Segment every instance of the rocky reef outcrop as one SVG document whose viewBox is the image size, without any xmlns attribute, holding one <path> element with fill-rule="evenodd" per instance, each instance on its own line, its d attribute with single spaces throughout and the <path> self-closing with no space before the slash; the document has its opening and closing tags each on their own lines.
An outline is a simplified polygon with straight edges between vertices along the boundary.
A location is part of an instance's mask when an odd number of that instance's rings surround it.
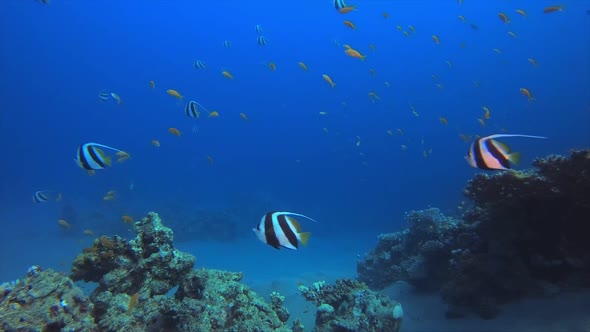
<svg viewBox="0 0 590 332">
<path fill-rule="evenodd" d="M 43 270 L 38 266 L 31 266 L 25 278 L 1 284 L 0 289 L 0 331 L 98 331 L 93 315 L 93 305 L 90 300 L 81 289 L 75 286 L 72 280 L 60 273 L 52 270 Z"/>
<path fill-rule="evenodd" d="M 202 269 L 194 270 L 195 257 L 174 248 L 172 230 L 164 226 L 156 213 L 150 212 L 147 217 L 135 223 L 137 238 L 127 241 L 117 236 L 97 238 L 91 248 L 87 248 L 74 261 L 71 274 L 71 279 L 98 282 L 98 287 L 89 295 L 94 305 L 94 317 L 101 331 L 249 331 L 292 331 L 286 325 L 289 315 L 287 309 L 280 305 L 268 304 L 258 295 L 240 282 L 243 274 L 222 271 Z"/>
<path fill-rule="evenodd" d="M 158 214 L 152 212 L 134 224 L 137 236 L 129 241 L 117 236 L 111 237 L 103 236 L 95 240 L 92 246 L 83 250 L 73 262 L 70 278 L 51 270 L 43 271 L 38 267 L 32 267 L 25 279 L 0 285 L 0 331 L 199 331 L 275 332 L 304 331 L 299 320 L 294 320 L 293 328 L 286 326 L 291 314 L 283 305 L 284 297 L 277 293 L 270 294 L 270 303 L 241 283 L 242 273 L 203 269 L 194 270 L 195 257 L 174 248 L 172 230 L 164 226 Z M 79 288 L 74 286 L 74 281 L 96 282 L 97 286 L 87 298 Z"/>
<path fill-rule="evenodd" d="M 310 287 L 301 284 L 298 288 L 306 300 L 314 303 L 317 308 L 314 332 L 327 332 L 331 331 L 352 332 L 396 332 L 400 330 L 403 317 L 403 310 L 400 304 L 373 292 L 363 283 L 355 280 L 347 279 L 337 280 L 334 285 L 323 282 L 316 282 Z"/>
<path fill-rule="evenodd" d="M 473 203 L 458 219 L 447 217 L 434 209 L 413 212 L 408 215 L 409 227 L 402 232 L 380 235 L 378 244 L 357 265 L 358 277 L 371 287 L 382 288 L 398 280 L 407 280 L 421 290 L 438 291 L 449 305 L 448 317 L 460 317 L 472 311 L 486 319 L 497 316 L 502 304 L 527 296 L 552 296 L 564 290 L 590 287 L 590 243 L 587 239 L 590 232 L 590 150 L 576 150 L 569 157 L 552 156 L 534 161 L 535 170 L 500 172 L 476 175 L 466 186 L 464 193 Z"/>
</svg>

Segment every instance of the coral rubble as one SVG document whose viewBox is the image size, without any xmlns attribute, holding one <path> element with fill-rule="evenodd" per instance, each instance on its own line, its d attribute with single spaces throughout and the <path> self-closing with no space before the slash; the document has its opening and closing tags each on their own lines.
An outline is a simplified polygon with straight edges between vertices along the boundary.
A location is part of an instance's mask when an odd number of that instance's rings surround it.
<svg viewBox="0 0 590 332">
<path fill-rule="evenodd" d="M 498 172 L 491 174 L 478 174 L 467 184 L 464 193 L 474 203 L 459 220 L 449 218 L 432 209 L 410 213 L 408 219 L 410 226 L 404 231 L 380 236 L 378 245 L 357 264 L 358 277 L 374 288 L 382 288 L 398 280 L 409 281 L 422 290 L 440 290 L 443 298 L 449 305 L 448 317 L 460 317 L 471 311 L 485 318 L 494 318 L 498 313 L 502 304 L 530 295 L 553 296 L 561 290 L 590 286 L 590 243 L 587 239 L 590 229 L 590 150 L 572 151 L 571 157 L 553 156 L 533 162 L 537 170 Z"/>
<path fill-rule="evenodd" d="M 97 331 L 92 314 L 93 305 L 80 289 L 74 285 L 73 281 L 60 273 L 50 270 L 43 271 L 39 266 L 32 266 L 24 279 L 6 283 L 0 285 L 0 331 Z"/>
<path fill-rule="evenodd" d="M 396 332 L 400 331 L 403 315 L 403 311 L 400 303 L 394 303 L 387 298 L 371 291 L 364 283 L 355 280 L 344 279 L 336 281 L 334 285 L 329 285 L 324 282 L 315 282 L 311 288 L 300 284 L 299 289 L 306 300 L 313 302 L 317 307 L 315 332 L 341 331 L 360 332 Z"/>
</svg>

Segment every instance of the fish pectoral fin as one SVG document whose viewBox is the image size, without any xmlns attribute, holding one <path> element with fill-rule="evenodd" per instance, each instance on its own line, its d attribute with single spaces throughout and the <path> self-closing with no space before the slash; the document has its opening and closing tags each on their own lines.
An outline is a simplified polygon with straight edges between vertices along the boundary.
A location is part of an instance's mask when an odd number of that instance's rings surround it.
<svg viewBox="0 0 590 332">
<path fill-rule="evenodd" d="M 521 158 L 521 154 L 517 152 L 509 154 L 508 158 L 510 162 L 515 163 L 513 164 L 517 164 L 519 163 Z"/>
<path fill-rule="evenodd" d="M 112 164 L 112 160 L 110 156 L 105 156 L 104 158 L 104 162 L 107 166 L 111 166 Z"/>
<path fill-rule="evenodd" d="M 298 233 L 300 241 L 302 244 L 302 245 L 306 246 L 309 240 L 309 238 L 311 234 L 310 232 L 306 232 L 302 233 Z"/>
</svg>

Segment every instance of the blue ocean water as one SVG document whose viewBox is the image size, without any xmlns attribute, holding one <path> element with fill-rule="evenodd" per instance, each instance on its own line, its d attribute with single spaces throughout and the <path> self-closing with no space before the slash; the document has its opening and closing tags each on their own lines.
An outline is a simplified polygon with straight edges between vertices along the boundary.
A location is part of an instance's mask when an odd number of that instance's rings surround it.
<svg viewBox="0 0 590 332">
<path fill-rule="evenodd" d="M 62 268 L 92 239 L 81 234 L 83 230 L 134 237 L 120 216 L 142 217 L 149 211 L 160 212 L 164 221 L 190 228 L 191 220 L 211 211 L 231 211 L 239 238 L 216 245 L 234 254 L 221 257 L 204 249 L 195 255 L 210 266 L 260 271 L 259 260 L 277 261 L 287 256 L 295 270 L 307 271 L 306 261 L 297 259 L 297 255 L 327 262 L 352 246 L 350 265 L 342 269 L 354 273 L 355 253 L 373 247 L 377 234 L 397 230 L 404 225 L 404 212 L 435 206 L 452 215 L 461 199 L 465 182 L 478 172 L 463 160 L 470 142 L 461 141 L 459 134 L 484 136 L 501 132 L 548 136 L 547 141 L 516 138 L 505 140 L 524 157 L 518 168 L 529 167 L 532 159 L 590 145 L 590 1 L 562 1 L 563 11 L 544 15 L 543 7 L 555 4 L 549 1 L 356 1 L 357 10 L 342 16 L 329 1 L 265 2 L 221 1 L 130 2 L 114 1 L 77 2 L 53 0 L 48 6 L 34 1 L 7 0 L 0 3 L 0 94 L 1 183 L 0 281 L 18 278 L 31 263 Z M 320 222 L 302 224 L 314 233 L 309 247 L 295 253 L 275 250 L 258 242 L 250 230 L 269 209 L 305 213 Z M 129 152 L 132 158 L 90 176 L 73 162 L 79 144 L 96 141 Z M 184 101 L 195 100 L 220 117 L 192 119 L 183 114 Z M 30 197 L 36 190 L 51 190 L 63 194 L 63 201 L 33 204 Z M 112 100 L 102 103 L 97 98 L 101 91 L 116 92 L 123 100 L 122 106 Z M 345 43 L 367 56 L 365 61 L 349 57 L 343 52 Z M 256 24 L 261 26 L 268 45 L 257 45 Z M 492 111 L 485 128 L 476 121 L 483 116 L 483 105 Z M 183 103 L 165 93 L 172 88 L 184 95 Z M 65 230 L 57 225 L 57 219 L 66 219 L 73 227 Z M 518 91 L 524 87 L 531 91 L 535 99 L 530 101 Z M 254 246 L 247 256 L 239 257 L 243 244 Z M 114 201 L 102 200 L 109 189 L 117 193 Z M 332 89 L 321 77 L 328 74 L 337 85 Z M 166 132 L 172 126 L 183 133 L 179 138 Z M 497 16 L 504 11 L 511 20 L 506 25 Z M 201 60 L 207 68 L 194 69 L 193 61 Z M 358 29 L 347 28 L 342 20 L 351 20 Z M 231 71 L 233 80 L 222 77 L 221 70 Z M 521 7 L 529 13 L 525 18 L 514 11 Z M 381 98 L 372 102 L 367 93 L 374 92 Z M 159 149 L 151 145 L 153 138 L 161 142 Z M 297 66 L 302 60 L 309 71 Z"/>
</svg>

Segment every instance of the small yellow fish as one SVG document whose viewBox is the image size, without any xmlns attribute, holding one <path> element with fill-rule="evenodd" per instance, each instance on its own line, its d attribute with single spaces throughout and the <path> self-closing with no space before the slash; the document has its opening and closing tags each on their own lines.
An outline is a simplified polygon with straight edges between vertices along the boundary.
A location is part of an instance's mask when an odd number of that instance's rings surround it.
<svg viewBox="0 0 590 332">
<path fill-rule="evenodd" d="M 500 49 L 496 48 L 494 48 L 493 51 L 498 54 L 501 54 L 502 53 Z"/>
<path fill-rule="evenodd" d="M 416 32 L 414 27 L 411 25 L 408 26 L 408 28 L 413 32 L 411 33 L 415 33 Z"/>
<path fill-rule="evenodd" d="M 154 147 L 159 148 L 160 146 L 160 142 L 158 140 L 154 139 L 151 142 L 151 143 Z"/>
<path fill-rule="evenodd" d="M 529 89 L 525 88 L 520 88 L 520 93 L 525 96 L 530 100 L 534 100 L 535 99 Z"/>
<path fill-rule="evenodd" d="M 129 224 L 133 223 L 134 221 L 132 217 L 128 215 L 123 215 L 121 218 L 121 219 L 124 223 Z"/>
<path fill-rule="evenodd" d="M 130 312 L 135 305 L 138 301 L 139 295 L 139 293 L 135 293 L 130 299 L 129 303 L 128 304 L 127 312 Z"/>
<path fill-rule="evenodd" d="M 536 66 L 537 66 L 537 62 L 536 59 L 532 58 L 528 58 L 527 60 L 531 65 Z"/>
<path fill-rule="evenodd" d="M 231 80 L 235 79 L 234 78 L 232 74 L 228 71 L 227 70 L 223 70 L 221 73 L 223 76 Z"/>
<path fill-rule="evenodd" d="M 127 160 L 131 158 L 131 156 L 126 152 L 122 151 L 118 151 L 116 154 L 117 158 L 117 162 L 122 162 Z"/>
<path fill-rule="evenodd" d="M 71 226 L 67 221 L 63 219 L 59 219 L 58 221 L 58 225 L 63 228 L 66 229 L 72 228 L 71 227 Z"/>
<path fill-rule="evenodd" d="M 334 88 L 336 84 L 335 84 L 331 78 L 331 77 L 326 74 L 323 74 L 322 76 L 325 81 L 329 84 L 330 84 L 331 87 Z"/>
<path fill-rule="evenodd" d="M 498 16 L 501 21 L 505 23 L 510 23 L 510 21 L 508 17 L 505 13 L 501 12 L 497 14 L 499 15 Z"/>
<path fill-rule="evenodd" d="M 308 68 L 304 62 L 298 62 L 299 67 L 303 69 L 304 71 L 308 71 Z"/>
<path fill-rule="evenodd" d="M 173 89 L 168 89 L 166 92 L 167 94 L 180 100 L 184 99 L 183 98 L 183 96 L 177 91 Z"/>
<path fill-rule="evenodd" d="M 176 128 L 172 127 L 168 129 L 168 132 L 173 135 L 179 137 L 182 135 L 180 131 Z"/>
<path fill-rule="evenodd" d="M 246 114 L 242 112 L 241 111 L 240 116 L 244 121 L 248 121 L 248 118 Z"/>
<path fill-rule="evenodd" d="M 363 61 L 365 61 L 366 57 L 367 56 L 363 55 L 359 52 L 358 51 L 351 48 L 349 48 L 345 50 L 345 54 L 346 54 L 350 57 L 361 59 Z"/>
<path fill-rule="evenodd" d="M 378 100 L 382 100 L 381 99 L 375 92 L 371 91 L 368 94 L 368 95 L 370 99 L 373 103 Z"/>
<path fill-rule="evenodd" d="M 458 17 L 462 22 L 466 22 L 466 20 L 464 16 L 460 15 Z"/>
<path fill-rule="evenodd" d="M 122 103 L 123 103 L 121 98 L 117 93 L 111 92 L 110 94 L 116 101 L 118 105 L 122 105 Z"/>
<path fill-rule="evenodd" d="M 484 120 L 488 120 L 489 119 L 491 115 L 491 111 L 490 110 L 487 106 L 483 106 L 482 109 L 483 109 L 485 113 L 484 112 L 483 118 Z"/>
<path fill-rule="evenodd" d="M 514 38 L 517 38 L 516 34 L 514 32 L 510 31 L 508 31 L 507 34 Z"/>
<path fill-rule="evenodd" d="M 220 114 L 216 111 L 213 111 L 209 113 L 208 117 L 213 118 L 217 118 L 219 115 Z"/>
<path fill-rule="evenodd" d="M 446 125 L 448 125 L 448 120 L 444 117 L 439 117 L 439 122 L 440 120 L 441 124 Z"/>
<path fill-rule="evenodd" d="M 517 13 L 522 16 L 525 16 L 526 18 L 527 14 L 526 11 L 525 11 L 521 9 L 517 9 L 516 12 Z"/>
<path fill-rule="evenodd" d="M 563 11 L 564 9 L 564 7 L 560 5 L 556 6 L 551 6 L 544 8 L 543 12 L 546 13 L 550 13 Z"/>
<path fill-rule="evenodd" d="M 403 129 L 399 128 L 398 128 L 395 130 L 399 133 L 398 134 L 403 136 L 404 134 L 404 133 Z"/>
<path fill-rule="evenodd" d="M 153 90 L 155 87 L 155 82 L 152 80 L 150 80 L 149 83 L 150 86 Z"/>
<path fill-rule="evenodd" d="M 84 235 L 90 236 L 94 236 L 95 234 L 92 230 L 88 229 L 85 229 L 83 232 Z"/>
<path fill-rule="evenodd" d="M 438 36 L 434 35 L 432 35 L 432 40 L 433 38 L 434 43 L 438 45 L 439 44 L 439 40 Z"/>
<path fill-rule="evenodd" d="M 355 25 L 351 21 L 347 20 L 346 20 L 342 22 L 344 23 L 344 25 L 354 30 L 356 30 L 357 29 Z"/>
<path fill-rule="evenodd" d="M 270 62 L 269 64 L 269 68 L 271 71 L 275 71 L 276 69 L 276 64 L 274 62 Z"/>
<path fill-rule="evenodd" d="M 480 125 L 484 127 L 486 126 L 486 124 L 484 120 L 480 118 L 477 119 L 477 120 Z"/>
</svg>

